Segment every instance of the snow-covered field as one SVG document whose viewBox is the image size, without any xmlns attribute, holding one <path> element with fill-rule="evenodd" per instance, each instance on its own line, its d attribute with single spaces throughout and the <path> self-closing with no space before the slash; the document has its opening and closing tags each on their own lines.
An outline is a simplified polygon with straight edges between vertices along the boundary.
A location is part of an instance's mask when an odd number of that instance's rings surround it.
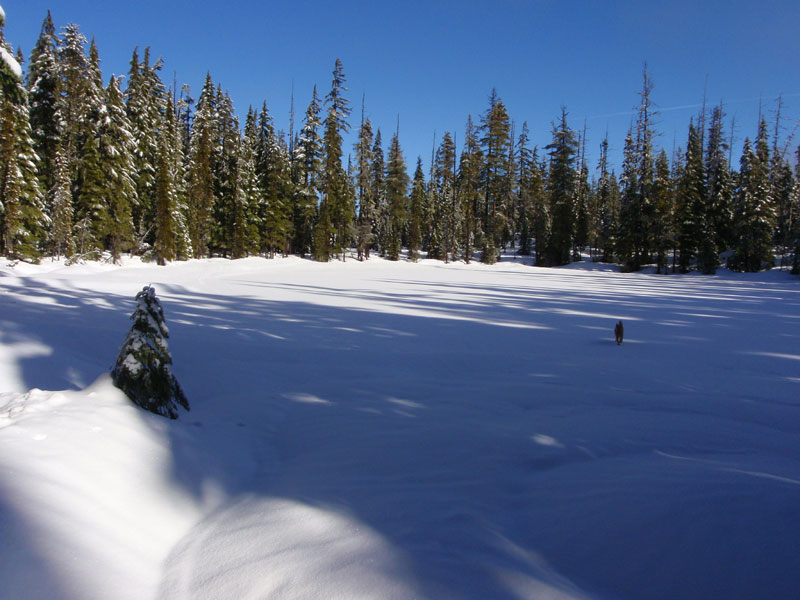
<svg viewBox="0 0 800 600">
<path fill-rule="evenodd" d="M 322 264 L 292 258 L 196 261 L 159 267 L 128 260 L 125 266 L 0 263 L 0 599 L 30 599 L 477 598 L 721 599 L 796 598 L 800 589 L 800 281 L 783 272 L 708 277 L 618 273 L 609 267 L 585 264 L 545 271 L 510 261 L 493 266 L 373 261 Z M 175 372 L 193 408 L 173 422 L 134 408 L 107 377 L 128 328 L 137 290 L 153 284 L 166 314 Z M 612 331 L 617 318 L 626 322 L 625 343 L 615 346 Z"/>
</svg>

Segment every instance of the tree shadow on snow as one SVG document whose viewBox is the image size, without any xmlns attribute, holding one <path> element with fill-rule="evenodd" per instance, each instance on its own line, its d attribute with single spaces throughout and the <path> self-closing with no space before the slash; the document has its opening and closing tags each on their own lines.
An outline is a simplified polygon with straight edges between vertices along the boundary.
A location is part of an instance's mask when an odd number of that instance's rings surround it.
<svg viewBox="0 0 800 600">
<path fill-rule="evenodd" d="M 737 280 L 638 279 L 617 285 L 619 274 L 605 274 L 604 284 L 582 291 L 578 274 L 564 270 L 544 285 L 480 285 L 438 283 L 392 280 L 388 291 L 333 289 L 329 287 L 256 281 L 238 283 L 254 290 L 253 298 L 192 292 L 177 285 L 155 284 L 169 327 L 174 371 L 193 409 L 168 426 L 174 480 L 201 502 L 216 488 L 233 500 L 198 525 L 170 558 L 162 594 L 188 598 L 201 590 L 203 560 L 184 550 L 232 530 L 257 532 L 260 522 L 251 512 L 288 503 L 342 516 L 375 533 L 398 556 L 396 565 L 379 567 L 389 576 L 401 575 L 421 597 L 521 597 L 540 582 L 575 598 L 583 595 L 558 573 L 589 589 L 603 589 L 603 560 L 583 572 L 558 549 L 581 540 L 549 541 L 531 508 L 552 483 L 541 474 L 563 465 L 574 469 L 600 455 L 652 454 L 652 446 L 626 441 L 630 421 L 602 425 L 621 440 L 617 446 L 585 447 L 572 427 L 590 427 L 609 406 L 605 399 L 624 382 L 628 390 L 648 390 L 666 356 L 672 369 L 686 370 L 681 382 L 659 379 L 667 394 L 687 385 L 702 386 L 703 374 L 693 371 L 704 341 L 687 353 L 686 331 L 701 329 L 714 340 L 713 349 L 732 348 L 714 362 L 735 369 L 741 337 L 756 331 L 781 308 L 797 315 L 798 297 L 781 288 L 765 290 Z M 59 389 L 86 385 L 110 368 L 129 325 L 134 299 L 52 287 L 30 278 L 26 301 L 16 300 L 3 313 L 3 343 L 37 343 L 53 351 L 19 360 L 21 376 L 28 388 Z M 248 578 L 270 577 L 270 531 L 263 531 Z M 298 292 L 310 301 L 268 300 L 270 289 Z M 613 325 L 620 317 L 626 324 L 626 343 L 614 348 Z M 660 597 L 657 590 L 642 588 L 632 592 L 635 597 Z M 797 337 L 785 339 L 776 351 L 790 353 Z M 740 561 L 763 558 L 756 547 Z M 348 302 L 370 305 L 370 309 L 347 307 Z M 651 408 L 659 419 L 663 405 Z"/>
</svg>

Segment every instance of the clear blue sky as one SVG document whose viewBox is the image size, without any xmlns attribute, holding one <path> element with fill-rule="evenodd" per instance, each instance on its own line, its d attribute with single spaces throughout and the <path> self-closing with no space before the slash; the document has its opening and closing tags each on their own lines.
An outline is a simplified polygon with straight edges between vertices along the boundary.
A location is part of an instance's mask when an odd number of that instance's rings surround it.
<svg viewBox="0 0 800 600">
<path fill-rule="evenodd" d="M 329 90 L 334 60 L 341 57 L 348 82 L 354 132 L 360 119 L 362 93 L 366 95 L 366 111 L 374 125 L 381 128 L 386 144 L 400 119 L 400 140 L 411 172 L 418 154 L 429 162 L 434 133 L 454 132 L 460 146 L 468 113 L 478 120 L 495 86 L 518 127 L 527 120 L 534 143 L 543 146 L 550 142 L 551 123 L 566 105 L 570 126 L 581 131 L 586 118 L 590 168 L 594 168 L 600 141 L 608 128 L 614 162 L 619 164 L 624 137 L 639 99 L 642 68 L 646 60 L 654 85 L 652 98 L 660 109 L 658 144 L 671 152 L 675 143 L 684 147 L 690 117 L 697 114 L 705 89 L 709 105 L 724 101 L 729 121 L 735 114 L 736 164 L 741 141 L 755 132 L 760 97 L 770 123 L 774 120 L 775 97 L 784 94 L 785 136 L 800 116 L 800 3 L 796 0 L 673 2 L 564 2 L 556 0 L 428 1 L 393 2 L 342 0 L 335 2 L 276 1 L 266 2 L 143 1 L 129 2 L 74 0 L 0 0 L 7 14 L 6 40 L 29 53 L 49 7 L 57 28 L 75 22 L 89 39 L 96 37 L 105 77 L 126 73 L 133 48 L 150 46 L 153 55 L 165 57 L 164 80 L 171 85 L 174 73 L 198 95 L 207 71 L 230 93 L 240 116 L 266 99 L 277 127 L 288 131 L 292 84 L 299 124 L 315 83 L 322 97 Z M 800 144 L 800 130 L 791 146 Z"/>
</svg>

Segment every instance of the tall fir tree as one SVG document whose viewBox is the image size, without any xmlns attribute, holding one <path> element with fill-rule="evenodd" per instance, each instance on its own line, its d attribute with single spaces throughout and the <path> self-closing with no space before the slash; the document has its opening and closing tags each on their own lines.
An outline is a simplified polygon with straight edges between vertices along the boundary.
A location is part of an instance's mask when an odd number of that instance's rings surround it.
<svg viewBox="0 0 800 600">
<path fill-rule="evenodd" d="M 244 133 L 239 148 L 236 191 L 234 202 L 233 235 L 232 258 L 238 258 L 257 253 L 260 248 L 260 222 L 258 212 L 263 202 L 263 191 L 260 184 L 256 166 L 256 157 L 258 141 L 258 129 L 256 112 L 251 106 L 246 117 Z"/>
<path fill-rule="evenodd" d="M 790 200 L 790 215 L 789 220 L 790 224 L 790 243 L 793 251 L 792 266 L 791 272 L 796 275 L 800 273 L 800 146 L 798 146 L 795 156 L 795 172 L 794 183 Z"/>
<path fill-rule="evenodd" d="M 36 175 L 36 157 L 29 118 L 28 95 L 21 79 L 11 72 L 12 77 L 0 87 L 0 253 L 14 259 L 36 260 L 41 252 L 40 245 L 46 223 L 44 212 L 43 197 Z M 2 28 L 0 24 L 0 44 L 3 44 Z M 17 62 L 22 64 L 22 56 L 18 53 Z"/>
<path fill-rule="evenodd" d="M 365 117 L 363 102 L 362 103 L 362 121 L 359 129 L 358 138 L 354 146 L 355 156 L 355 181 L 356 199 L 358 207 L 358 216 L 354 234 L 359 259 L 369 259 L 370 249 L 376 238 L 375 233 L 375 196 L 372 186 L 372 165 L 373 159 L 372 148 L 374 141 L 372 126 L 369 118 Z"/>
<path fill-rule="evenodd" d="M 322 185 L 322 197 L 320 207 L 320 234 L 316 237 L 315 252 L 317 260 L 328 261 L 333 255 L 340 255 L 344 259 L 346 249 L 349 243 L 350 226 L 355 216 L 355 198 L 347 175 L 342 164 L 342 136 L 349 131 L 348 117 L 350 113 L 349 102 L 343 95 L 347 90 L 344 84 L 346 80 L 341 61 L 337 58 L 335 64 L 331 89 L 326 98 L 327 112 L 324 124 L 323 149 L 324 153 Z"/>
<path fill-rule="evenodd" d="M 288 150 L 275 133 L 271 117 L 264 102 L 259 116 L 256 155 L 256 168 L 263 194 L 262 210 L 260 214 L 262 243 L 264 251 L 271 257 L 277 252 L 285 255 L 288 252 L 292 235 L 292 191 Z"/>
<path fill-rule="evenodd" d="M 550 213 L 552 221 L 546 254 L 546 262 L 549 266 L 569 264 L 574 234 L 575 168 L 575 159 L 577 151 L 577 143 L 574 131 L 567 126 L 567 110 L 563 108 L 559 124 L 553 124 L 553 141 L 548 145 L 550 164 L 547 186 Z"/>
<path fill-rule="evenodd" d="M 424 208 L 426 193 L 426 185 L 421 156 L 418 159 L 412 183 L 410 199 L 408 233 L 408 252 L 409 260 L 416 262 L 420 257 L 420 250 L 422 243 L 422 236 L 424 213 Z"/>
<path fill-rule="evenodd" d="M 731 247 L 732 243 L 732 213 L 733 183 L 728 162 L 727 155 L 729 150 L 723 129 L 724 112 L 721 105 L 712 109 L 709 125 L 705 159 L 705 172 L 707 203 L 707 213 L 711 228 L 714 232 L 717 252 L 721 252 Z"/>
<path fill-rule="evenodd" d="M 386 194 L 389 211 L 387 227 L 388 231 L 386 249 L 389 260 L 399 260 L 403 231 L 406 224 L 408 214 L 407 199 L 407 194 L 409 182 L 405 160 L 400 146 L 398 133 L 395 133 L 390 143 L 387 166 L 386 185 Z"/>
<path fill-rule="evenodd" d="M 445 132 L 436 154 L 435 171 L 437 190 L 437 195 L 440 205 L 440 213 L 439 217 L 442 221 L 442 257 L 445 261 L 458 259 L 459 247 L 458 243 L 461 218 L 461 211 L 458 202 L 456 174 L 456 145 L 450 132 Z"/>
<path fill-rule="evenodd" d="M 105 176 L 100 155 L 99 140 L 99 129 L 108 112 L 105 103 L 105 91 L 103 87 L 99 56 L 95 40 L 91 40 L 89 55 L 83 93 L 83 116 L 75 140 L 78 145 L 76 149 L 77 159 L 73 176 L 73 200 L 75 227 L 74 237 L 79 255 L 90 257 L 102 247 L 101 233 L 98 226 L 104 219 L 104 211 L 103 192 Z"/>
<path fill-rule="evenodd" d="M 177 119 L 171 96 L 168 95 L 164 121 L 158 137 L 159 151 L 156 160 L 155 183 L 155 203 L 153 255 L 158 265 L 165 265 L 167 261 L 174 261 L 178 256 L 181 237 L 180 222 L 177 218 L 179 201 L 178 175 L 175 170 L 177 134 Z"/>
<path fill-rule="evenodd" d="M 482 254 L 482 262 L 489 264 L 496 262 L 501 240 L 503 224 L 509 199 L 508 177 L 510 168 L 509 159 L 509 149 L 511 144 L 510 119 L 504 104 L 497 94 L 496 90 L 492 90 L 490 104 L 481 121 L 481 144 L 484 156 L 484 166 L 482 172 L 482 210 L 480 215 L 483 233 Z"/>
<path fill-rule="evenodd" d="M 225 257 L 230 256 L 234 233 L 234 212 L 233 207 L 236 194 L 238 155 L 240 140 L 239 125 L 230 96 L 218 84 L 216 92 L 216 120 L 213 168 L 214 177 L 215 199 L 213 214 L 212 244 L 211 251 Z"/>
<path fill-rule="evenodd" d="M 51 224 L 49 244 L 52 252 L 57 258 L 63 256 L 70 258 L 74 252 L 74 244 L 72 236 L 73 215 L 71 187 L 70 183 L 69 166 L 66 149 L 61 148 L 56 156 L 56 174 L 54 186 L 50 191 Z"/>
<path fill-rule="evenodd" d="M 769 171 L 769 151 L 766 121 L 762 119 L 759 125 L 755 146 L 751 145 L 749 138 L 745 139 L 740 166 L 736 196 L 734 221 L 735 225 L 735 245 L 731 265 L 734 269 L 752 272 L 773 266 L 772 241 L 776 218 L 775 211 L 770 192 Z"/>
<path fill-rule="evenodd" d="M 35 152 L 38 158 L 37 165 L 40 187 L 44 190 L 49 190 L 54 186 L 56 169 L 55 162 L 61 140 L 59 106 L 60 108 L 61 81 L 58 54 L 59 41 L 49 10 L 42 26 L 41 31 L 30 57 L 30 64 L 27 74 L 27 88 L 29 93 L 30 113 L 30 123 Z"/>
<path fill-rule="evenodd" d="M 532 183 L 536 166 L 533 151 L 528 145 L 530 139 L 528 125 L 524 121 L 517 143 L 517 173 L 515 198 L 517 203 L 515 228 L 519 236 L 519 246 L 517 253 L 523 256 L 529 256 L 532 252 L 532 235 L 531 231 L 532 211 Z"/>
<path fill-rule="evenodd" d="M 186 168 L 187 186 L 187 227 L 194 258 L 200 258 L 209 255 L 213 222 L 213 213 L 215 202 L 214 174 L 215 142 L 217 138 L 216 107 L 216 92 L 210 74 L 207 74 L 206 81 L 198 101 L 193 123 Z"/>
<path fill-rule="evenodd" d="M 62 42 L 58 49 L 59 68 L 61 79 L 58 114 L 59 112 L 63 148 L 67 157 L 70 180 L 75 176 L 80 160 L 81 139 L 87 122 L 87 110 L 92 80 L 85 48 L 87 41 L 77 25 L 69 24 L 63 28 Z"/>
<path fill-rule="evenodd" d="M 618 226 L 619 212 L 619 191 L 616 186 L 616 180 L 609 169 L 608 156 L 609 143 L 607 132 L 601 144 L 597 169 L 598 175 L 595 192 L 597 211 L 597 238 L 595 245 L 599 250 L 601 262 L 609 262 L 613 260 L 615 251 L 614 246 Z"/>
<path fill-rule="evenodd" d="M 126 108 L 136 146 L 135 159 L 136 173 L 135 178 L 138 202 L 133 208 L 133 219 L 137 238 L 143 245 L 141 251 L 153 245 L 155 234 L 155 222 L 156 167 L 160 150 L 158 134 L 166 114 L 166 89 L 159 75 L 163 65 L 161 57 L 151 64 L 150 48 L 146 47 L 143 59 L 139 61 L 138 52 L 134 50 L 131 60 L 127 87 L 125 91 Z"/>
<path fill-rule="evenodd" d="M 314 86 L 311 100 L 305 114 L 303 125 L 294 149 L 295 183 L 294 226 L 295 237 L 294 246 L 296 252 L 303 256 L 312 251 L 314 224 L 316 217 L 319 194 L 321 161 L 322 153 L 322 141 L 319 134 L 321 109 L 316 87 Z"/>
<path fill-rule="evenodd" d="M 711 256 L 716 250 L 713 232 L 709 232 L 706 214 L 706 195 L 704 181 L 703 159 L 700 132 L 690 121 L 684 166 L 677 188 L 678 222 L 679 268 L 684 274 L 688 271 L 693 260 L 697 258 L 699 268 L 704 271 L 710 268 Z M 713 244 L 713 252 L 709 251 L 708 243 Z"/>
<path fill-rule="evenodd" d="M 669 162 L 666 152 L 662 150 L 657 156 L 655 164 L 655 173 L 652 191 L 652 199 L 655 216 L 652 231 L 652 242 L 656 257 L 657 273 L 668 273 L 668 254 L 673 245 L 675 230 L 675 194 Z"/>
<path fill-rule="evenodd" d="M 465 134 L 464 144 L 459 162 L 459 182 L 458 180 L 460 226 L 457 239 L 462 257 L 467 264 L 471 262 L 475 249 L 476 237 L 480 238 L 482 234 L 479 216 L 482 205 L 481 172 L 484 162 L 484 156 L 480 144 L 477 131 L 470 116 L 468 117 Z"/>
<path fill-rule="evenodd" d="M 386 228 L 388 211 L 386 197 L 386 164 L 381 132 L 379 128 L 376 132 L 371 152 L 370 181 L 369 189 L 370 193 L 371 214 L 370 218 L 372 225 L 371 232 L 374 238 L 372 245 L 380 249 L 381 255 L 385 254 L 387 243 L 387 232 Z"/>
</svg>

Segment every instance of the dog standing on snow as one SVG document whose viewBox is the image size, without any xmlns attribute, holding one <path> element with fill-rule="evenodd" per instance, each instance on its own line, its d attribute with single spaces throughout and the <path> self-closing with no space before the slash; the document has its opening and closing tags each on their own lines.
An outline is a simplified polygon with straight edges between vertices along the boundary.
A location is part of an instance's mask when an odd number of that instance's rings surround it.
<svg viewBox="0 0 800 600">
<path fill-rule="evenodd" d="M 615 325 L 614 331 L 615 339 L 618 346 L 622 343 L 624 334 L 624 328 L 621 320 Z"/>
</svg>

